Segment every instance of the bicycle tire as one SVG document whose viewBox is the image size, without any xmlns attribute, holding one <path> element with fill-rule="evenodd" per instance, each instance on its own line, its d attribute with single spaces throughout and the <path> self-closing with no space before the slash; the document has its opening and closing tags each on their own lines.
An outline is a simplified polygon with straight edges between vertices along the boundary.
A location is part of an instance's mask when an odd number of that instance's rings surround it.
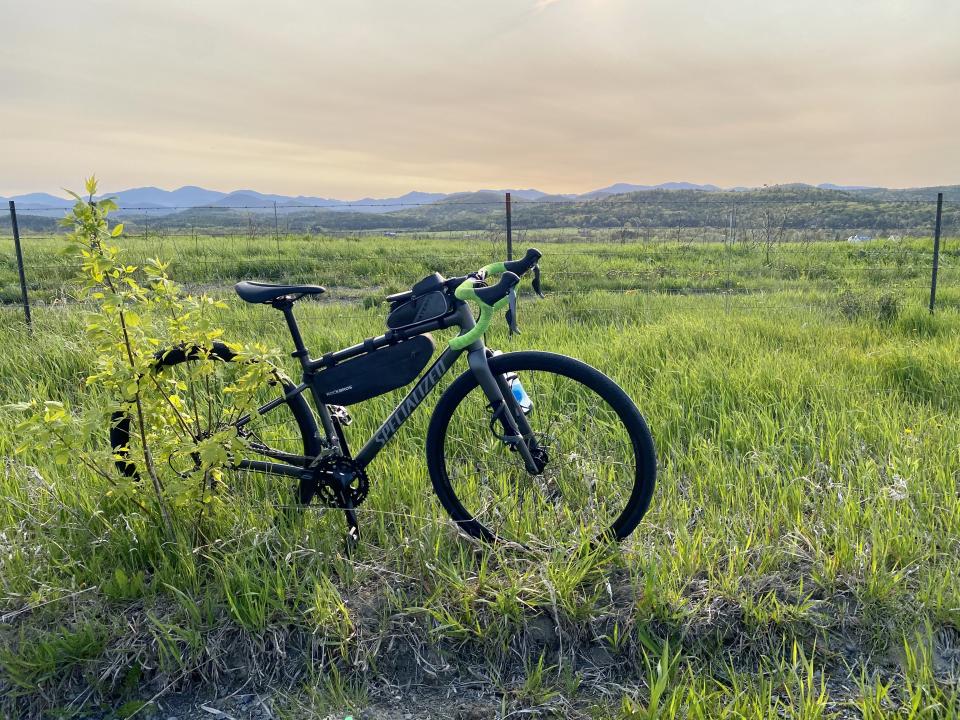
<svg viewBox="0 0 960 720">
<path fill-rule="evenodd" d="M 497 376 L 517 372 L 522 378 L 524 371 L 535 371 L 566 378 L 587 388 L 606 402 L 623 425 L 636 463 L 629 497 L 623 509 L 601 534 L 619 541 L 629 536 L 637 526 L 650 505 L 656 481 L 656 458 L 653 440 L 643 416 L 626 392 L 610 378 L 586 363 L 564 355 L 535 351 L 524 351 L 493 356 L 489 361 L 490 370 Z M 462 402 L 474 391 L 482 393 L 472 372 L 468 371 L 457 378 L 448 388 L 438 402 L 429 425 L 426 444 L 427 463 L 434 490 L 445 510 L 460 529 L 471 536 L 487 541 L 511 540 L 525 544 L 523 539 L 505 537 L 486 525 L 467 509 L 458 495 L 449 475 L 445 447 L 450 423 Z M 516 463 L 522 468 L 519 456 Z M 537 408 L 534 396 L 534 414 Z"/>
<path fill-rule="evenodd" d="M 123 409 L 112 413 L 109 434 L 109 439 L 112 451 L 116 457 L 115 464 L 118 470 L 125 476 L 138 480 L 141 475 L 135 464 L 129 458 L 131 418 Z M 284 401 L 297 427 L 301 440 L 303 455 L 309 457 L 316 457 L 321 451 L 318 427 L 306 398 L 300 393 L 288 398 Z M 181 347 L 157 353 L 154 371 L 159 372 L 189 361 L 196 356 Z M 226 363 L 235 361 L 236 355 L 224 342 L 214 342 L 209 349 L 210 356 Z M 312 497 L 314 489 L 307 480 L 301 479 L 298 484 L 297 499 L 302 504 L 308 504 Z M 290 380 L 277 373 L 276 377 L 281 391 L 285 396 L 295 387 Z M 279 407 L 272 412 L 284 412 Z"/>
</svg>

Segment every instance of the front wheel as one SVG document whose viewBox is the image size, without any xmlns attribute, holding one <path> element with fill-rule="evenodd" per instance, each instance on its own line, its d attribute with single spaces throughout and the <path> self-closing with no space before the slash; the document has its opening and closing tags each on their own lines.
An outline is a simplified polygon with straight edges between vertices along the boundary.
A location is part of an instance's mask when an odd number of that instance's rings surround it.
<svg viewBox="0 0 960 720">
<path fill-rule="evenodd" d="M 531 475 L 517 449 L 505 442 L 488 400 L 471 371 L 464 373 L 450 386 L 439 401 L 429 427 L 426 446 L 428 466 L 434 490 L 451 518 L 468 534 L 489 541 L 509 541 L 531 546 L 564 546 L 587 534 L 621 540 L 633 532 L 649 506 L 655 484 L 656 466 L 654 445 L 645 421 L 632 400 L 613 380 L 589 365 L 566 356 L 543 352 L 516 352 L 489 358 L 490 370 L 507 389 L 519 381 L 529 400 L 517 401 L 511 392 L 505 400 L 519 423 L 531 430 L 525 440 L 542 471 Z"/>
</svg>

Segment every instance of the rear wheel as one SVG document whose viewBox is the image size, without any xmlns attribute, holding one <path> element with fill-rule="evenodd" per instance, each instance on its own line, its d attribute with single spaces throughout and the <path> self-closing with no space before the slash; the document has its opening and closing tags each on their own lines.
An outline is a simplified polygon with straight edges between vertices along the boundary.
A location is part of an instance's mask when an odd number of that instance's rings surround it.
<svg viewBox="0 0 960 720">
<path fill-rule="evenodd" d="M 502 430 L 493 420 L 488 400 L 471 372 L 464 373 L 445 392 L 432 416 L 427 439 L 427 460 L 434 489 L 445 509 L 462 530 L 480 539 L 518 542 L 527 545 L 562 546 L 576 542 L 585 533 L 619 540 L 632 533 L 649 506 L 655 482 L 656 464 L 653 442 L 643 417 L 627 394 L 609 378 L 591 366 L 569 357 L 545 352 L 517 352 L 490 358 L 490 370 L 510 383 L 517 377 L 533 404 L 524 416 L 533 434 L 526 441 L 542 472 L 529 474 L 519 453 L 497 436 Z M 518 418 L 523 414 L 520 405 L 510 397 L 507 404 Z"/>
<path fill-rule="evenodd" d="M 234 425 L 243 449 L 234 455 L 234 466 L 239 470 L 253 463 L 265 469 L 270 462 L 302 467 L 321 452 L 321 445 L 315 419 L 302 393 L 287 397 L 262 416 L 250 410 L 286 396 L 294 387 L 290 380 L 274 369 L 265 368 L 264 379 L 243 397 L 237 397 L 238 380 L 252 369 L 249 363 L 236 361 L 235 354 L 224 343 L 215 343 L 210 349 L 187 351 L 176 348 L 159 356 L 151 380 L 167 400 L 161 407 L 164 417 L 154 420 L 166 424 L 182 437 L 182 450 L 171 452 L 158 460 L 182 475 L 192 472 L 198 463 L 197 447 L 206 439 Z M 132 421 L 132 407 L 114 413 L 110 431 L 110 440 L 118 469 L 127 476 L 140 478 L 142 461 L 138 433 Z M 309 502 L 313 487 L 301 480 L 298 493 L 300 502 Z"/>
</svg>

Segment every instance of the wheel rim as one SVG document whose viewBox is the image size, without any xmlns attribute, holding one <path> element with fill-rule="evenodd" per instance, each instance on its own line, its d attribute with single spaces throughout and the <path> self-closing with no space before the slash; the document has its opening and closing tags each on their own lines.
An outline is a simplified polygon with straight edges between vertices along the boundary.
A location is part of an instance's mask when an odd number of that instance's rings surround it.
<svg viewBox="0 0 960 720">
<path fill-rule="evenodd" d="M 186 359 L 162 365 L 147 379 L 164 400 L 155 405 L 145 422 L 151 427 L 166 426 L 179 440 L 154 459 L 183 476 L 195 474 L 200 466 L 205 444 L 221 445 L 228 454 L 229 463 L 238 468 L 244 459 L 299 464 L 314 448 L 313 438 L 304 433 L 295 403 L 284 402 L 261 417 L 255 410 L 289 390 L 292 385 L 274 369 L 261 363 L 223 361 L 212 354 L 210 359 Z M 120 454 L 129 458 L 131 470 L 124 473 L 138 475 L 136 468 L 140 465 L 139 438 L 136 432 L 131 435 L 129 418 L 110 434 L 114 448 L 127 447 Z M 245 416 L 250 416 L 238 429 L 237 422 Z"/>
<path fill-rule="evenodd" d="M 249 364 L 233 362 L 215 364 L 210 371 L 204 371 L 198 363 L 187 361 L 163 369 L 158 375 L 158 382 L 170 392 L 178 392 L 187 407 L 181 412 L 178 426 L 187 446 L 197 437 L 209 437 L 233 427 L 243 416 L 251 418 L 235 431 L 243 446 L 232 454 L 237 464 L 242 459 L 290 461 L 305 454 L 304 440 L 297 419 L 288 404 L 284 403 L 260 417 L 255 409 L 274 399 L 285 390 L 281 377 L 274 371 L 266 372 L 261 369 L 267 382 L 262 382 L 245 392 L 235 391 L 244 375 L 250 372 Z"/>
<path fill-rule="evenodd" d="M 470 528 L 487 537 L 533 545 L 542 544 L 554 547 L 574 543 L 585 536 L 595 537 L 609 532 L 628 505 L 637 479 L 636 448 L 629 432 L 616 410 L 595 390 L 564 374 L 543 370 L 519 370 L 517 376 L 534 404 L 527 417 L 538 445 L 549 457 L 542 474 L 530 476 L 519 453 L 510 450 L 489 428 L 491 413 L 482 389 L 474 386 L 456 407 L 446 428 L 443 447 L 445 472 L 451 488 L 464 512 L 461 521 L 472 521 L 480 525 Z"/>
</svg>

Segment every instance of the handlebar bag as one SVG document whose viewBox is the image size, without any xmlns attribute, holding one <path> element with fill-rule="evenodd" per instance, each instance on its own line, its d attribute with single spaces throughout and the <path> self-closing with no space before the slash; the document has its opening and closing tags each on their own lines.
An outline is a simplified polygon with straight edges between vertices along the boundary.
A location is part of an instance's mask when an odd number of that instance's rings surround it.
<svg viewBox="0 0 960 720">
<path fill-rule="evenodd" d="M 411 383 L 428 364 L 435 350 L 435 344 L 431 334 L 424 334 L 375 350 L 322 370 L 314 376 L 313 386 L 328 404 L 350 405 L 391 391 Z"/>
<path fill-rule="evenodd" d="M 442 291 L 433 291 L 425 294 L 396 302 L 391 305 L 386 324 L 389 329 L 400 329 L 442 317 L 453 309 L 448 295 Z"/>
</svg>

